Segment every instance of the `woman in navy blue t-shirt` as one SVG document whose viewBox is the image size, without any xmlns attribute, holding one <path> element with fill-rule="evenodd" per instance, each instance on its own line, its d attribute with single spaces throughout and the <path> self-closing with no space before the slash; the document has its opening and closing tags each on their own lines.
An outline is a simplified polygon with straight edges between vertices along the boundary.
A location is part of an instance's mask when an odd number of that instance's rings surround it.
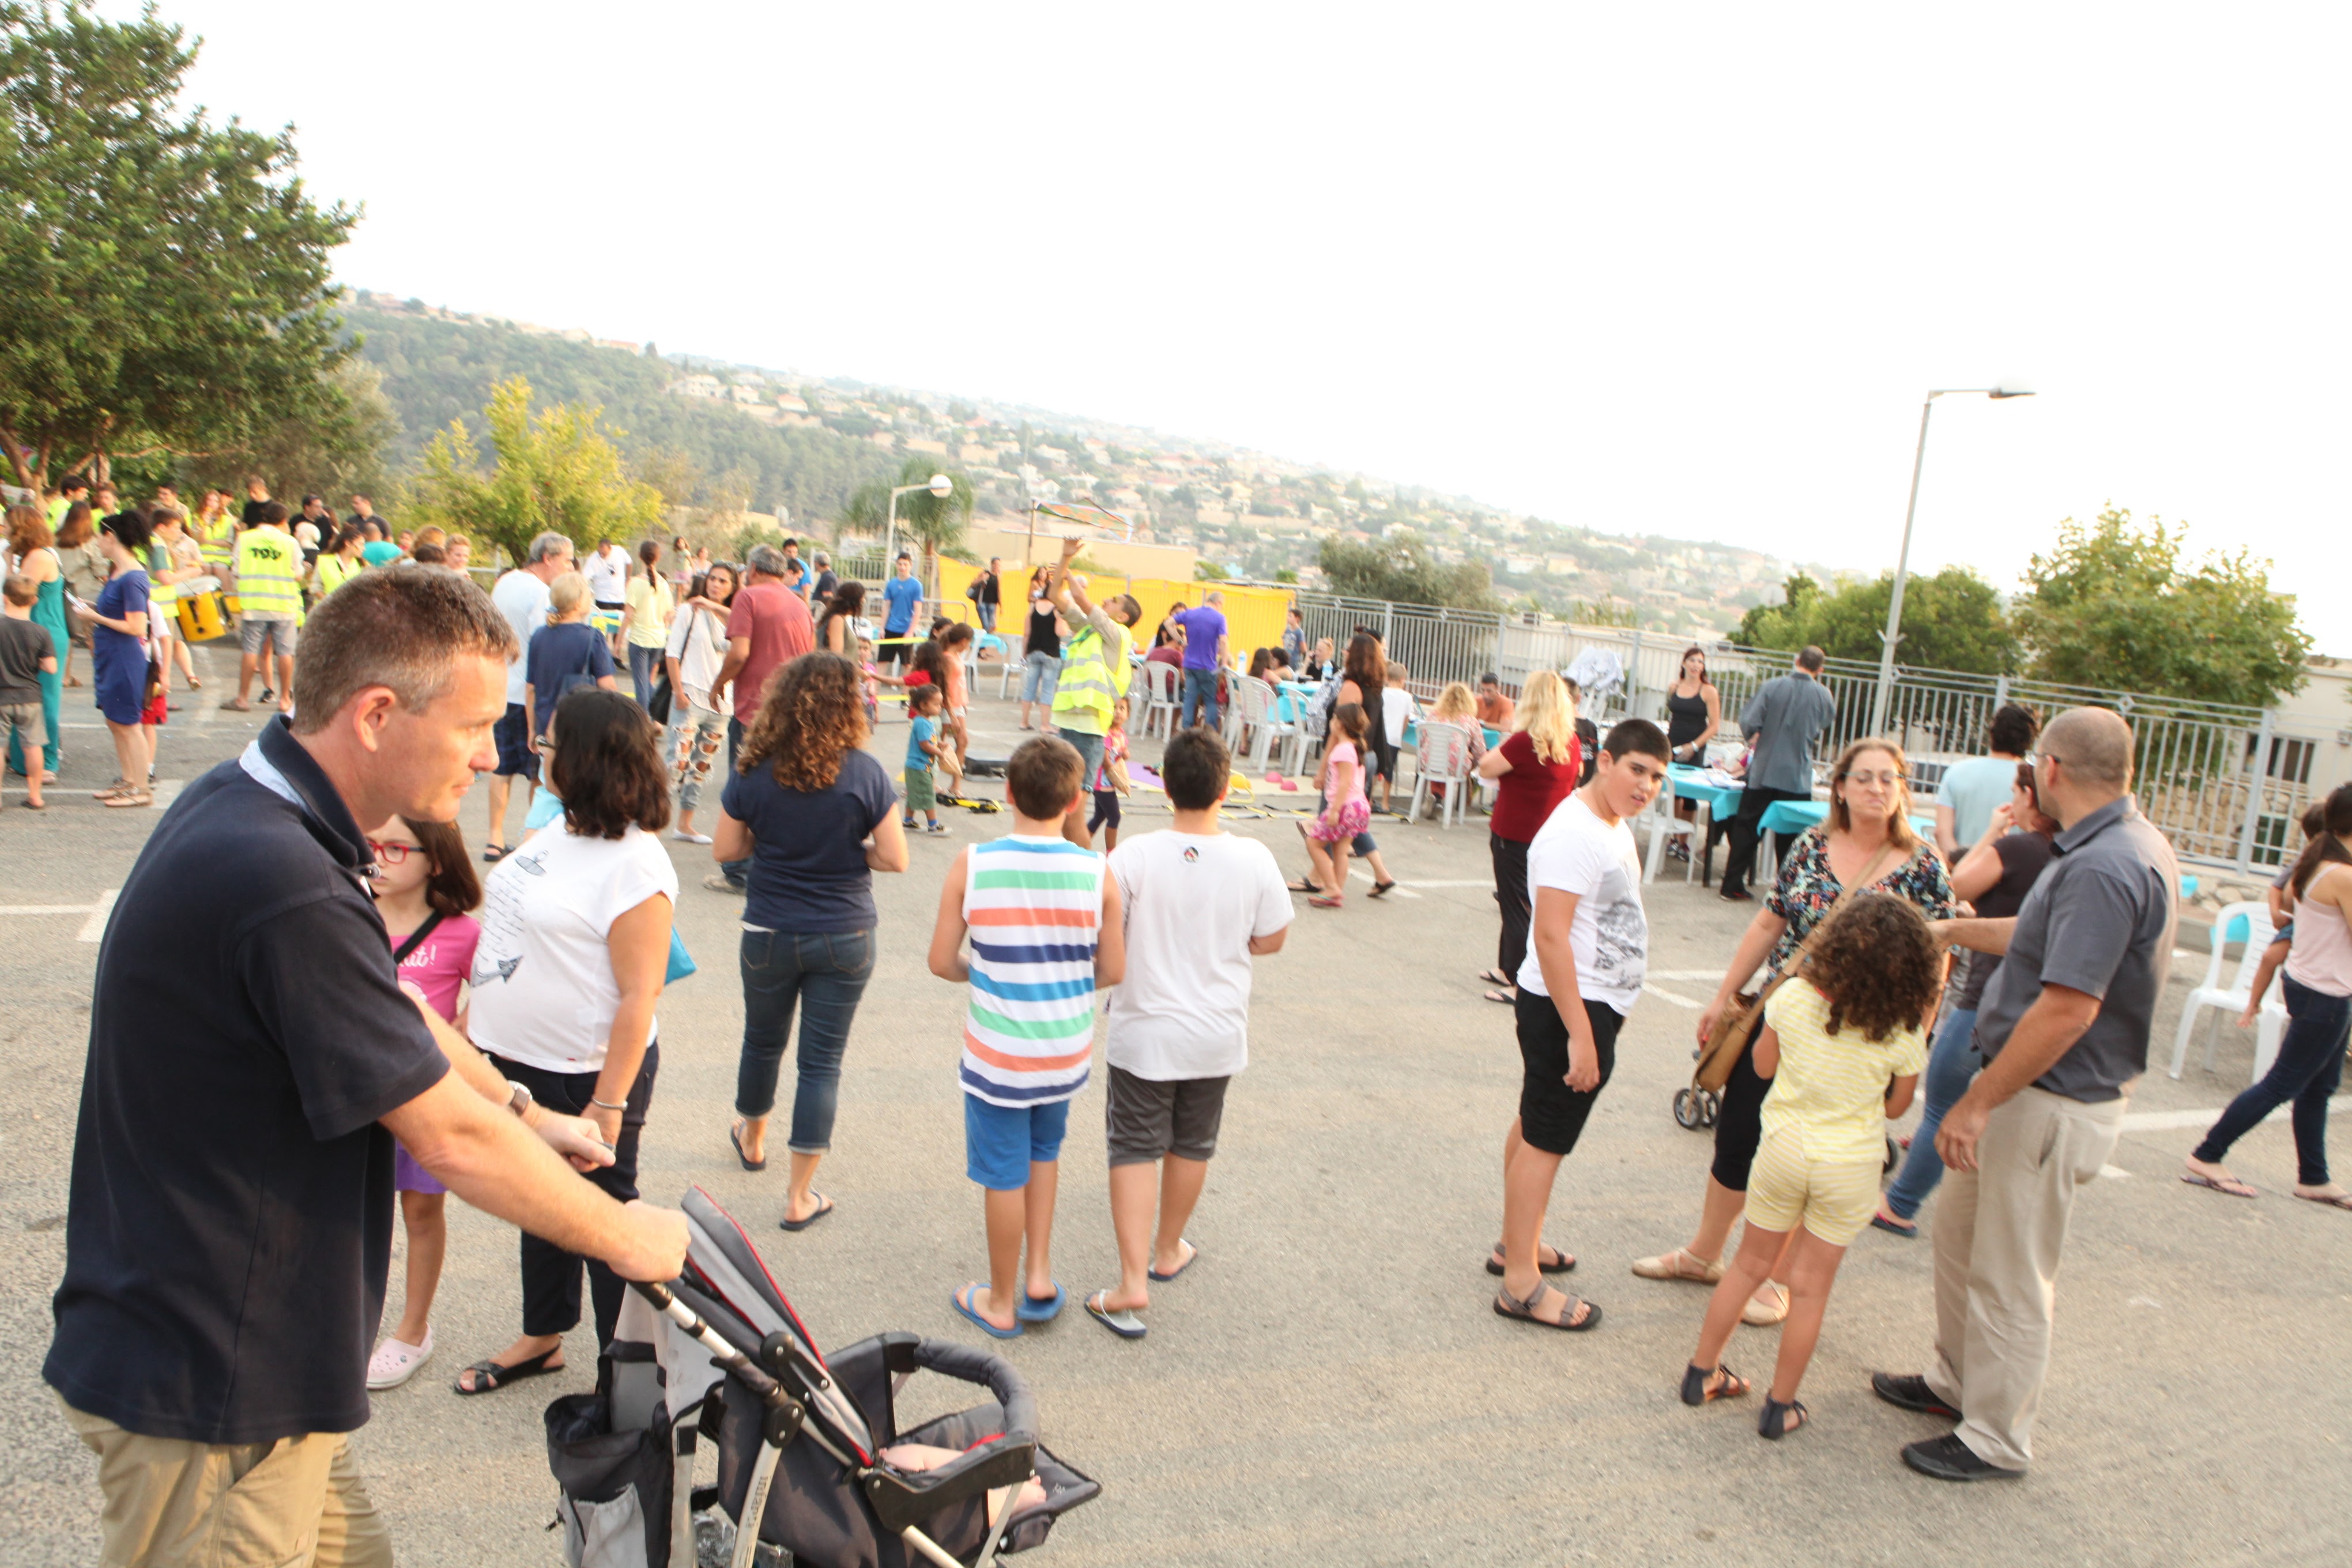
<svg viewBox="0 0 2352 1568">
<path fill-rule="evenodd" d="M 868 734 L 859 669 L 846 658 L 819 650 L 784 666 L 743 738 L 734 776 L 723 792 L 713 848 L 719 861 L 751 859 L 740 957 L 746 1014 L 731 1141 L 746 1170 L 765 1168 L 764 1136 L 796 1003 L 803 1006 L 798 1076 L 790 1135 L 790 1184 L 782 1229 L 798 1232 L 833 1210 L 832 1200 L 810 1189 L 814 1173 L 830 1143 L 842 1058 L 852 1022 L 875 963 L 877 917 L 870 881 L 873 871 L 905 872 L 909 855 L 887 772 L 861 748 Z"/>
</svg>

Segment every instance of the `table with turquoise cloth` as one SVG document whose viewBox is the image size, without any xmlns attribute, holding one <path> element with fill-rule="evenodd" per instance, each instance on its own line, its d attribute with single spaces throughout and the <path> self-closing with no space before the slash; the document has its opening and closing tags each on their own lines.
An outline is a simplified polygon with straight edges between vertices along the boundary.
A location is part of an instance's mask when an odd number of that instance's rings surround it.
<svg viewBox="0 0 2352 1568">
<path fill-rule="evenodd" d="M 1762 814 L 1759 831 L 1790 835 L 1798 834 L 1826 820 L 1830 805 L 1825 801 L 1805 800 L 1799 801 L 1784 800 L 1774 804 Z M 1932 840 L 1935 821 L 1931 815 L 1914 814 L 1910 818 L 1915 829 L 1923 837 Z"/>
<path fill-rule="evenodd" d="M 1417 750 L 1421 721 L 1417 719 L 1409 721 L 1405 729 L 1402 745 Z M 1503 738 L 1503 732 L 1497 729 L 1482 726 L 1485 748 L 1491 751 L 1499 745 Z M 1458 721 L 1444 721 L 1447 722 L 1461 722 Z"/>
</svg>

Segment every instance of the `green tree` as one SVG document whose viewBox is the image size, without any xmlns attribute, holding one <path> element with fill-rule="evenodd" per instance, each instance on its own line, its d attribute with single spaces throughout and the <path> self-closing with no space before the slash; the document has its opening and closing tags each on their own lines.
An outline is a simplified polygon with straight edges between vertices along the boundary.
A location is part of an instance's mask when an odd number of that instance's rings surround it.
<svg viewBox="0 0 2352 1568">
<path fill-rule="evenodd" d="M 842 515 L 843 523 L 883 540 L 887 528 L 889 490 L 901 486 L 925 486 L 935 474 L 945 472 L 951 482 L 950 493 L 945 498 L 934 497 L 926 488 L 899 497 L 896 515 L 900 531 L 921 544 L 921 574 L 928 582 L 933 557 L 961 545 L 964 527 L 974 509 L 974 493 L 969 479 L 962 471 L 940 468 L 930 457 L 919 454 L 904 460 L 896 477 L 870 481 L 855 491 Z"/>
<path fill-rule="evenodd" d="M 249 445 L 283 420 L 339 416 L 335 384 L 324 375 L 345 356 L 328 261 L 358 216 L 341 205 L 320 210 L 295 177 L 291 132 L 269 135 L 181 110 L 177 99 L 196 49 L 151 11 L 121 24 L 94 16 L 87 0 L 0 0 L 0 194 L 8 219 L 0 228 L 0 444 L 17 483 L 41 489 L 55 469 L 166 454 L 194 455 Z"/>
<path fill-rule="evenodd" d="M 1906 666 L 1991 674 L 2013 673 L 2019 658 L 2018 639 L 1992 586 L 1968 568 L 1953 565 L 1931 576 L 1913 576 L 1906 582 L 1898 661 Z M 1869 580 L 1841 582 L 1826 591 L 1802 573 L 1785 580 L 1783 604 L 1751 607 L 1742 617 L 1737 640 L 1752 647 L 1792 650 L 1812 643 L 1834 658 L 1874 663 L 1878 659 L 1892 590 L 1892 574 Z"/>
<path fill-rule="evenodd" d="M 1418 535 L 1407 531 L 1391 538 L 1362 543 L 1327 538 L 1320 547 L 1318 562 L 1336 594 L 1391 601 L 1484 610 L 1500 607 L 1486 566 L 1469 560 L 1448 566 L 1438 563 Z"/>
<path fill-rule="evenodd" d="M 2192 567 L 2183 562 L 2186 526 L 2135 525 L 2128 511 L 2108 507 L 2090 526 L 2064 519 L 2051 553 L 2032 557 L 2024 578 L 2030 590 L 2014 606 L 2018 629 L 2030 653 L 2029 673 L 2045 680 L 2252 707 L 2266 707 L 2303 685 L 2313 639 L 2295 624 L 2294 597 L 2271 589 L 2267 563 L 2245 552 L 2212 554 Z"/>
<path fill-rule="evenodd" d="M 518 376 L 498 384 L 484 413 L 496 466 L 485 473 L 478 450 L 462 418 L 436 436 L 424 453 L 422 472 L 412 486 L 411 518 L 463 531 L 504 550 L 512 561 L 521 561 L 532 536 L 546 530 L 564 533 L 583 554 L 599 542 L 658 528 L 663 516 L 660 492 L 626 474 L 620 452 L 595 407 L 557 404 L 533 415 L 530 384 Z"/>
<path fill-rule="evenodd" d="M 387 505 L 398 504 L 389 493 L 394 487 L 383 459 L 386 447 L 399 436 L 400 425 L 383 392 L 379 372 L 362 363 L 349 360 L 326 374 L 330 385 L 323 408 L 309 415 L 285 416 L 261 426 L 247 443 L 180 464 L 183 494 L 192 493 L 192 486 L 240 493 L 245 474 L 261 472 L 279 496 L 320 493 L 336 510 L 354 493 L 365 493 Z"/>
</svg>

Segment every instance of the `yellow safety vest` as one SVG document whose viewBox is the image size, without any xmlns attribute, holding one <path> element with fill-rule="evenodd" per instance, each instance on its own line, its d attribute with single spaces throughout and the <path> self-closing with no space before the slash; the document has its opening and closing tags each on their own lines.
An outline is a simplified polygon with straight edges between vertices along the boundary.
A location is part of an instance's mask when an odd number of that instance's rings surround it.
<svg viewBox="0 0 2352 1568">
<path fill-rule="evenodd" d="M 198 541 L 205 561 L 217 575 L 232 566 L 234 561 L 236 520 L 225 512 L 208 524 L 198 519 L 191 527 Z"/>
<path fill-rule="evenodd" d="M 302 563 L 300 543 L 274 527 L 257 526 L 247 530 L 237 539 L 235 562 L 237 592 L 242 616 L 247 619 L 263 620 L 287 619 L 300 622 L 302 610 L 299 584 Z"/>
<path fill-rule="evenodd" d="M 1064 642 L 1062 663 L 1053 705 L 1055 723 L 1086 733 L 1107 733 L 1118 702 L 1127 687 L 1128 657 L 1132 642 L 1131 631 L 1113 621 L 1115 647 L 1108 647 L 1102 635 L 1089 623 Z"/>
</svg>

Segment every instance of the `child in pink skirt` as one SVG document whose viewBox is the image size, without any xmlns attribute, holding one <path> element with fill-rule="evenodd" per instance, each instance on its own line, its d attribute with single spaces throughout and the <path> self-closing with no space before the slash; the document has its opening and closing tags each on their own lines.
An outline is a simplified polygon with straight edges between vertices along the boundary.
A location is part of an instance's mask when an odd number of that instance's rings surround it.
<svg viewBox="0 0 2352 1568">
<path fill-rule="evenodd" d="M 473 963 L 480 926 L 467 913 L 480 903 L 480 885 L 459 830 L 452 824 L 415 822 L 395 815 L 369 842 L 375 859 L 377 906 L 392 942 L 400 984 L 462 1032 L 461 990 Z M 394 1331 L 377 1346 L 368 1366 L 368 1387 L 378 1392 L 404 1384 L 430 1356 L 434 1348 L 429 1315 L 446 1249 L 446 1188 L 396 1143 L 395 1175 L 407 1241 L 404 1311 Z"/>
<path fill-rule="evenodd" d="M 1370 808 L 1364 784 L 1363 753 L 1369 743 L 1369 718 L 1360 705 L 1353 702 L 1339 705 L 1331 714 L 1321 784 L 1327 805 L 1308 830 L 1307 846 L 1317 882 L 1326 890 L 1308 899 L 1315 907 L 1333 909 L 1342 907 L 1350 843 L 1370 825 Z"/>
</svg>

